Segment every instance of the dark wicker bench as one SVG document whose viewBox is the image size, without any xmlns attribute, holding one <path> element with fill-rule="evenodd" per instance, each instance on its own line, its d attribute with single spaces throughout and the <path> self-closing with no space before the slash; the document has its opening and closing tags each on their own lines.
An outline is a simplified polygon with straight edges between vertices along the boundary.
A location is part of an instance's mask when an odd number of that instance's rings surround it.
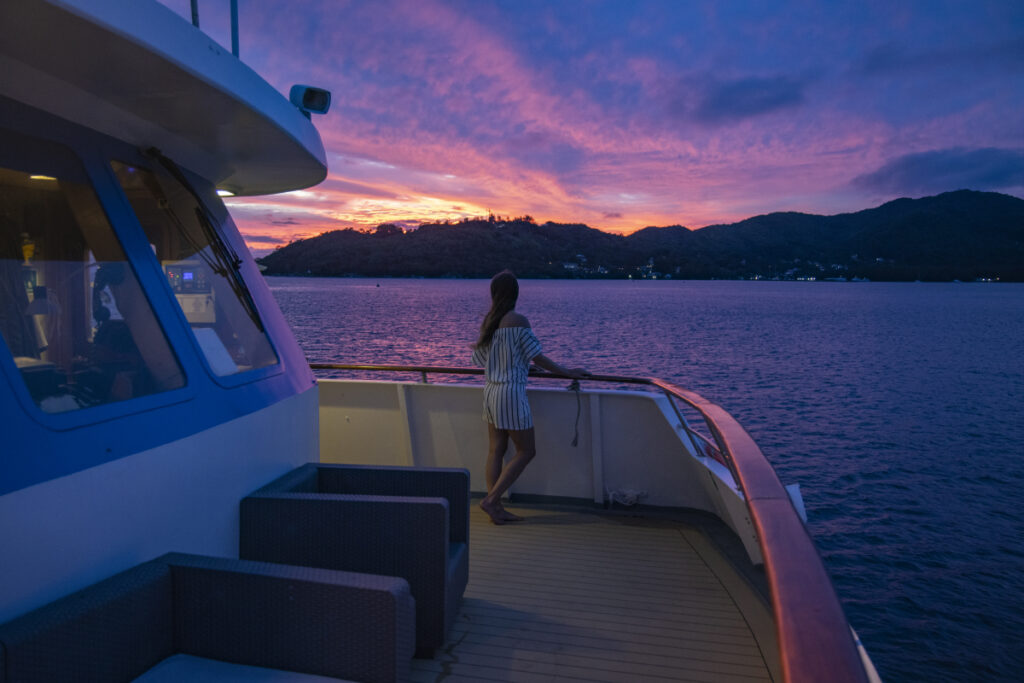
<svg viewBox="0 0 1024 683">
<path fill-rule="evenodd" d="M 429 657 L 443 645 L 456 616 L 468 578 L 469 472 L 461 469 L 386 467 L 311 463 L 294 470 L 245 498 L 241 504 L 240 557 L 250 559 L 396 576 L 406 579 L 417 604 L 416 656 Z"/>
<path fill-rule="evenodd" d="M 137 566 L 0 626 L 0 683 L 40 683 L 58 681 L 130 681 L 172 659 L 188 655 L 187 667 L 194 673 L 202 670 L 205 662 L 221 673 L 234 667 L 268 669 L 359 681 L 393 682 L 407 679 L 414 647 L 414 603 L 405 580 L 391 577 L 172 553 Z"/>
</svg>

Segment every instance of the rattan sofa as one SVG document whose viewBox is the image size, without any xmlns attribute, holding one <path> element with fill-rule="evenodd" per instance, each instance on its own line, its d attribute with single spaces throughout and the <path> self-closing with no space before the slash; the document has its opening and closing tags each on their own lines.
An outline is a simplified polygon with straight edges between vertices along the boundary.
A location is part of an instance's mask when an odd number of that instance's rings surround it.
<svg viewBox="0 0 1024 683">
<path fill-rule="evenodd" d="M 469 472 L 463 469 L 394 467 L 310 463 L 294 470 L 245 498 L 241 503 L 240 557 L 249 559 L 395 576 L 407 579 L 416 603 L 416 657 L 429 657 L 442 646 L 455 619 L 468 578 Z"/>
<path fill-rule="evenodd" d="M 55 681 L 209 680 L 213 678 L 306 681 L 336 679 L 388 683 L 407 679 L 414 646 L 414 603 L 406 581 L 392 577 L 171 553 L 123 572 L 0 626 L 0 683 L 51 683 Z"/>
</svg>

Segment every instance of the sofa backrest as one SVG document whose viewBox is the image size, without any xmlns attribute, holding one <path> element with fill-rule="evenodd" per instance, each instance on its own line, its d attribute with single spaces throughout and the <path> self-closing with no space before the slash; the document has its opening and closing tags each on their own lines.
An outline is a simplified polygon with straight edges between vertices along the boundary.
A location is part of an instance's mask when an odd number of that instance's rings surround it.
<svg viewBox="0 0 1024 683">
<path fill-rule="evenodd" d="M 3 665 L 0 681 L 39 682 L 62 681 L 130 681 L 173 653 L 173 587 L 170 568 L 165 563 L 149 562 L 135 567 L 40 608 L 0 626 L 0 661 Z"/>
<path fill-rule="evenodd" d="M 265 492 L 272 492 L 276 493 L 284 491 L 295 493 L 315 493 L 319 491 L 318 463 L 308 463 L 292 470 L 257 490 L 254 494 Z"/>
<path fill-rule="evenodd" d="M 347 493 L 384 496 L 441 497 L 448 500 L 450 515 L 449 524 L 450 540 L 454 542 L 468 542 L 469 508 L 469 472 L 463 469 L 390 466 L 371 466 L 319 464 L 318 469 L 318 491 L 322 493 Z"/>
</svg>

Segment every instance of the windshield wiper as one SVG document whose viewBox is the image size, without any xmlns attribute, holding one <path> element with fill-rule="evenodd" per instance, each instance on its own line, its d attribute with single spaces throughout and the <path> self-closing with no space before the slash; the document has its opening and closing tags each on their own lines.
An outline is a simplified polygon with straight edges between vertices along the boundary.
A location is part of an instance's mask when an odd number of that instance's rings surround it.
<svg viewBox="0 0 1024 683">
<path fill-rule="evenodd" d="M 164 202 L 164 207 L 189 242 L 214 273 L 219 274 L 227 280 L 230 287 L 242 304 L 247 314 L 260 332 L 266 332 L 255 303 L 240 273 L 241 259 L 236 252 L 222 237 L 215 227 L 217 221 L 178 165 L 155 148 L 149 148 L 145 153 L 159 162 L 164 168 L 194 199 L 197 205 L 195 212 L 198 223 L 207 240 L 214 257 L 212 261 L 206 257 L 204 248 L 197 244 L 168 203 Z"/>
</svg>

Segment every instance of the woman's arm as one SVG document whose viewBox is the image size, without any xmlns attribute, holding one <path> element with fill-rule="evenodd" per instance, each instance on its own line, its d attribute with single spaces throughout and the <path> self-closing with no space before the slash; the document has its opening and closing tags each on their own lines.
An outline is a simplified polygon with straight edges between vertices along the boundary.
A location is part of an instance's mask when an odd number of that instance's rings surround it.
<svg viewBox="0 0 1024 683">
<path fill-rule="evenodd" d="M 539 354 L 533 358 L 532 362 L 539 367 L 549 372 L 556 374 L 564 375 L 575 378 L 580 378 L 590 375 L 590 373 L 581 368 L 577 368 L 567 369 L 543 354 Z"/>
</svg>

